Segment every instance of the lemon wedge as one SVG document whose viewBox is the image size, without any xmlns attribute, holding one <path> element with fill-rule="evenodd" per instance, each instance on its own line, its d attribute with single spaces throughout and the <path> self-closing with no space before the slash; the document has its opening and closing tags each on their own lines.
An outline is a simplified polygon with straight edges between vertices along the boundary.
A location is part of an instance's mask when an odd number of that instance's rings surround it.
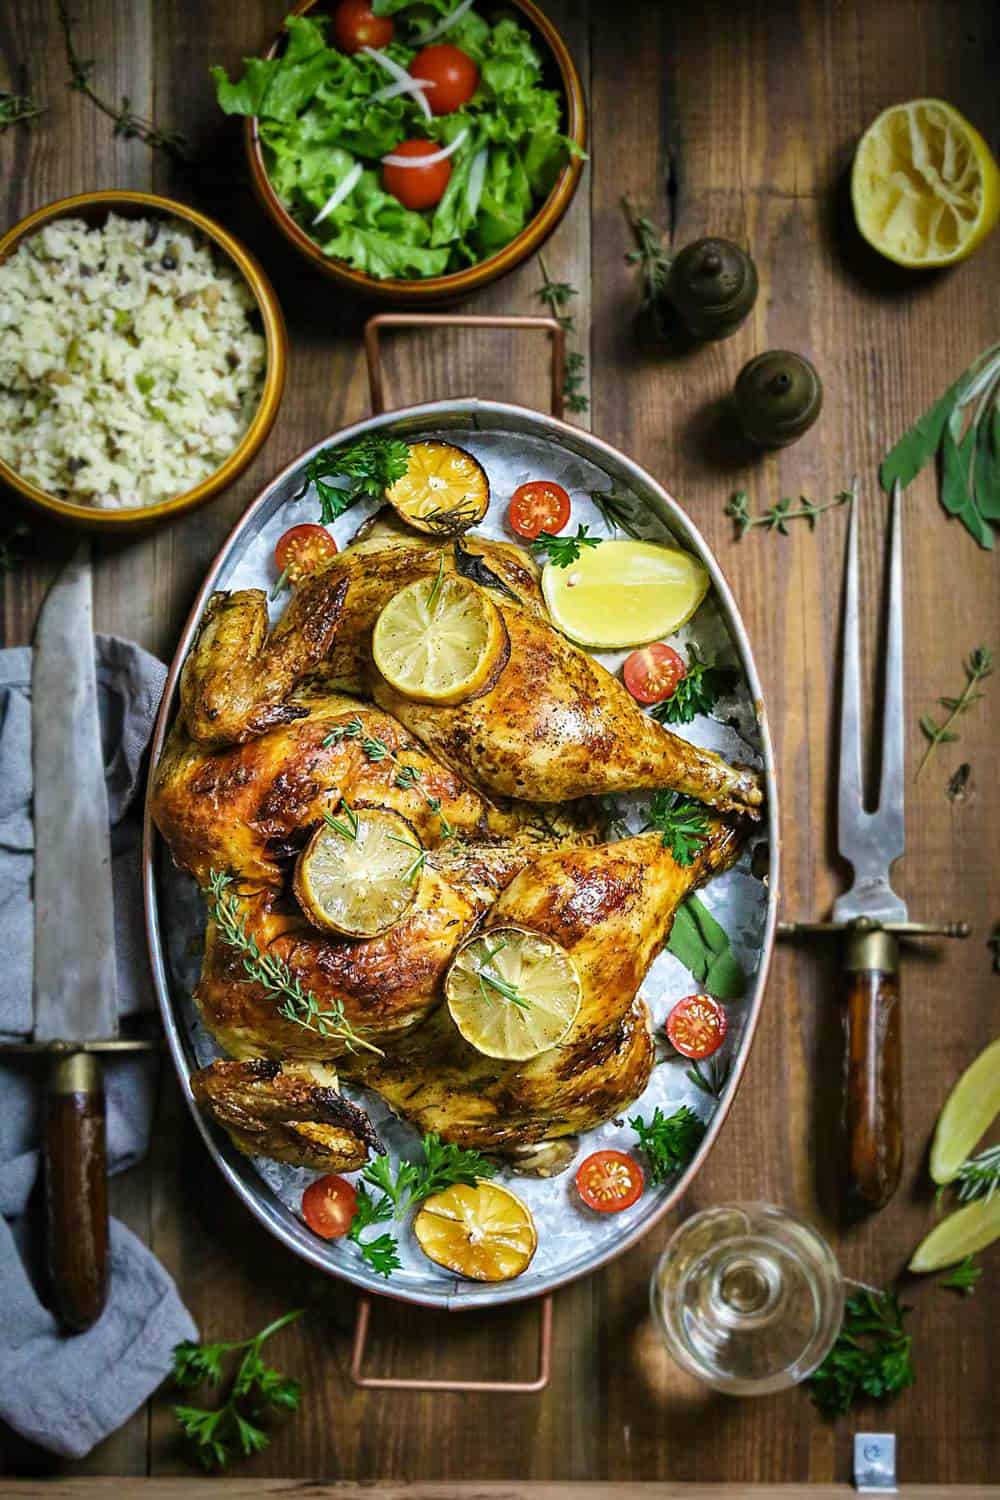
<svg viewBox="0 0 1000 1500">
<path fill-rule="evenodd" d="M 564 568 L 547 562 L 542 574 L 542 590 L 552 620 L 559 630 L 581 646 L 609 650 L 643 645 L 673 633 L 695 613 L 709 588 L 709 574 L 701 561 L 688 552 L 647 541 L 625 540 L 603 542 L 600 546 L 582 551 L 578 559 Z"/>
<path fill-rule="evenodd" d="M 464 449 L 439 440 L 425 440 L 410 445 L 407 471 L 386 493 L 386 498 L 402 518 L 416 530 L 435 535 L 448 536 L 460 534 L 483 517 L 489 505 L 490 491 L 486 473 L 478 461 Z"/>
<path fill-rule="evenodd" d="M 854 214 L 860 233 L 879 252 L 901 266 L 929 268 L 947 265 L 966 258 L 994 228 L 1000 215 L 1000 169 L 984 139 L 956 109 L 941 100 L 919 99 L 889 107 L 871 124 L 859 143 L 852 170 L 851 189 Z"/>
<path fill-rule="evenodd" d="M 439 571 L 436 577 L 417 581 L 393 596 L 380 612 L 373 634 L 372 645 L 375 666 L 390 685 L 409 699 L 452 706 L 484 691 L 493 683 L 509 656 L 509 642 L 505 625 L 494 603 L 478 586 L 465 579 Z"/>
<path fill-rule="evenodd" d="M 495 927 L 470 939 L 459 949 L 445 979 L 445 995 L 453 1021 L 465 1040 L 485 1055 L 506 1060 L 527 1060 L 558 1044 L 577 1016 L 581 995 L 580 982 L 571 958 L 558 944 L 518 927 Z"/>
<path fill-rule="evenodd" d="M 433 1261 L 451 1271 L 477 1281 L 504 1281 L 521 1274 L 529 1264 L 537 1246 L 537 1235 L 530 1210 L 515 1194 L 497 1184 L 480 1179 L 473 1185 L 456 1185 L 427 1199 L 414 1219 L 414 1233 L 424 1253 Z"/>
<path fill-rule="evenodd" d="M 387 809 L 351 809 L 341 806 L 328 824 L 324 821 L 298 859 L 293 882 L 294 893 L 306 916 L 318 927 L 352 937 L 370 938 L 388 930 L 400 920 L 413 905 L 425 856 L 417 833 L 402 815 Z"/>
<path fill-rule="evenodd" d="M 917 1248 L 909 1264 L 909 1270 L 919 1273 L 932 1272 L 959 1262 L 983 1249 L 1000 1236 L 1000 1193 L 994 1193 L 992 1197 L 975 1200 L 949 1215 L 934 1227 Z"/>
<path fill-rule="evenodd" d="M 985 1048 L 961 1075 L 948 1097 L 937 1122 L 930 1158 L 930 1173 L 935 1182 L 942 1184 L 951 1181 L 1000 1111 L 1000 1038 Z"/>
</svg>

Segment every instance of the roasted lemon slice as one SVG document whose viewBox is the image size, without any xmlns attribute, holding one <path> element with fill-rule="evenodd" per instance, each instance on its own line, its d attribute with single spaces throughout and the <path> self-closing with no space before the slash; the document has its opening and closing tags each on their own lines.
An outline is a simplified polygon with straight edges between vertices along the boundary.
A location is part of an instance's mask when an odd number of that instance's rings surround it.
<svg viewBox="0 0 1000 1500">
<path fill-rule="evenodd" d="M 953 1212 L 935 1226 L 916 1249 L 908 1268 L 915 1273 L 928 1273 L 957 1263 L 985 1248 L 1000 1236 L 1000 1192 L 995 1192 L 992 1197 L 978 1199 Z"/>
<path fill-rule="evenodd" d="M 386 493 L 386 498 L 404 520 L 418 531 L 435 535 L 448 536 L 460 534 L 481 519 L 488 509 L 490 493 L 488 478 L 483 468 L 473 456 L 457 446 L 437 440 L 425 440 L 410 445 L 407 471 Z"/>
<path fill-rule="evenodd" d="M 375 666 L 390 685 L 409 699 L 451 706 L 477 694 L 492 684 L 510 653 L 507 632 L 497 607 L 478 586 L 456 575 L 445 576 L 441 568 L 435 577 L 417 581 L 397 593 L 383 608 L 375 625 L 372 644 Z"/>
<path fill-rule="evenodd" d="M 940 267 L 966 258 L 991 231 L 1000 215 L 1000 171 L 984 139 L 956 109 L 939 99 L 918 99 L 892 106 L 879 115 L 861 139 L 853 164 L 851 187 L 854 214 L 860 232 L 877 251 L 905 267 Z"/>
<path fill-rule="evenodd" d="M 639 646 L 672 634 L 693 615 L 706 595 L 710 575 L 698 558 L 685 551 L 648 541 L 604 541 L 599 547 L 583 550 L 577 560 L 563 567 L 549 561 L 542 574 L 542 589 L 553 623 L 569 638 L 581 645 L 608 650 Z"/>
<path fill-rule="evenodd" d="M 952 1180 L 1000 1111 L 1000 1038 L 985 1048 L 961 1075 L 948 1097 L 937 1122 L 930 1158 L 930 1171 L 935 1182 L 943 1184 Z"/>
<path fill-rule="evenodd" d="M 389 929 L 407 913 L 415 898 L 425 855 L 417 833 L 402 815 L 387 809 L 352 809 L 344 803 L 320 826 L 298 859 L 293 882 L 294 893 L 307 917 L 319 927 L 355 938 L 371 938 Z"/>
<path fill-rule="evenodd" d="M 568 954 L 555 942 L 517 927 L 495 927 L 470 939 L 459 949 L 445 979 L 445 995 L 452 1018 L 463 1037 L 484 1055 L 507 1060 L 527 1060 L 558 1044 L 576 1019 L 581 997 L 580 979 Z"/>
<path fill-rule="evenodd" d="M 507 1189 L 481 1178 L 473 1185 L 456 1185 L 427 1199 L 414 1220 L 414 1232 L 423 1251 L 431 1260 L 451 1271 L 477 1281 L 503 1281 L 520 1275 L 529 1264 L 537 1246 L 537 1235 L 531 1213 L 525 1204 Z"/>
</svg>

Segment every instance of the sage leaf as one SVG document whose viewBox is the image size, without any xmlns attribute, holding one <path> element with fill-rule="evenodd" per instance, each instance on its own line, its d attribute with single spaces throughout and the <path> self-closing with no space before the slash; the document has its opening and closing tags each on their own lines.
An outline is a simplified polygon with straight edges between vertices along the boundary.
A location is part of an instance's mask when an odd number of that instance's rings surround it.
<svg viewBox="0 0 1000 1500">
<path fill-rule="evenodd" d="M 950 515 L 960 515 L 974 503 L 968 484 L 969 465 L 975 433 L 970 432 L 960 443 L 956 442 L 949 425 L 945 425 L 941 439 L 941 502 Z"/>
<path fill-rule="evenodd" d="M 981 423 L 978 431 L 974 472 L 974 487 L 979 511 L 985 519 L 993 521 L 1000 520 L 1000 448 L 997 443 L 1000 432 L 1000 412 L 994 412 L 992 424 Z"/>
<path fill-rule="evenodd" d="M 709 994 L 721 999 L 737 999 L 746 992 L 747 976 L 733 953 L 728 935 L 697 897 L 691 895 L 677 910 L 666 947 L 691 973 Z"/>
<path fill-rule="evenodd" d="M 969 380 L 966 372 L 914 424 L 893 447 L 883 461 L 880 470 L 880 480 L 884 490 L 889 491 L 896 480 L 905 488 L 937 451 L 947 424 Z"/>
</svg>

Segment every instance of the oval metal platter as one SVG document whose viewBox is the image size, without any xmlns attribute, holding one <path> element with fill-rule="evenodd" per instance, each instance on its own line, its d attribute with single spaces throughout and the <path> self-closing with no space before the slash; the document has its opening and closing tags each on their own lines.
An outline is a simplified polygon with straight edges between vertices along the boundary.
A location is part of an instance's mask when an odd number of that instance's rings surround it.
<svg viewBox="0 0 1000 1500">
<path fill-rule="evenodd" d="M 317 1173 L 241 1155 L 224 1134 L 202 1118 L 192 1099 L 188 1073 L 221 1054 L 199 1020 L 191 996 L 200 968 L 205 906 L 191 878 L 176 870 L 146 811 L 144 855 L 144 891 L 153 975 L 174 1065 L 206 1145 L 226 1180 L 252 1212 L 295 1254 L 367 1291 L 455 1310 L 532 1298 L 595 1270 L 633 1244 L 663 1216 L 689 1186 L 722 1126 L 742 1076 L 758 1018 L 774 939 L 778 881 L 777 801 L 772 751 L 757 671 L 737 607 L 715 560 L 687 515 L 651 476 L 600 439 L 536 411 L 474 398 L 422 404 L 375 417 L 328 437 L 300 456 L 269 484 L 237 524 L 208 574 L 176 650 L 155 733 L 152 762 L 156 763 L 177 708 L 178 677 L 206 602 L 213 590 L 274 586 L 274 542 L 288 526 L 318 517 L 318 505 L 311 493 L 296 499 L 302 464 L 319 449 L 379 429 L 407 437 L 445 435 L 475 454 L 488 472 L 492 497 L 489 513 L 474 531 L 510 540 L 505 513 L 512 489 L 529 478 L 557 480 L 571 493 L 573 527 L 584 521 L 598 537 L 611 534 L 589 492 L 614 489 L 634 500 L 643 536 L 677 542 L 702 558 L 713 580 L 707 599 L 673 641 L 740 668 L 739 685 L 707 716 L 681 727 L 685 737 L 763 770 L 767 797 L 766 814 L 736 867 L 711 882 L 698 896 L 725 930 L 748 979 L 743 997 L 726 1003 L 730 1025 L 721 1060 L 728 1073 L 717 1097 L 692 1083 L 687 1062 L 677 1057 L 655 1065 L 647 1091 L 624 1114 L 649 1116 L 658 1104 L 668 1112 L 685 1103 L 697 1112 L 708 1126 L 700 1148 L 683 1173 L 662 1186 L 649 1185 L 635 1206 L 617 1215 L 596 1215 L 583 1208 L 574 1189 L 572 1168 L 549 1180 L 502 1176 L 529 1205 L 536 1220 L 540 1245 L 530 1266 L 519 1278 L 495 1285 L 465 1281 L 426 1260 L 405 1223 L 388 1226 L 398 1237 L 403 1264 L 388 1281 L 372 1271 L 349 1240 L 323 1241 L 308 1231 L 298 1211 L 303 1190 Z M 698 988 L 688 971 L 666 950 L 656 958 L 641 988 L 658 1032 L 675 1000 Z M 393 1118 L 378 1098 L 358 1092 L 392 1155 L 413 1155 L 418 1143 L 413 1128 Z M 604 1145 L 634 1149 L 635 1131 L 624 1120 L 611 1121 L 581 1137 L 576 1160 Z M 331 528 L 342 549 L 375 505 L 363 501 Z M 644 822 L 643 798 L 615 798 L 619 826 L 636 832 Z M 614 671 L 625 654 L 600 657 Z"/>
</svg>

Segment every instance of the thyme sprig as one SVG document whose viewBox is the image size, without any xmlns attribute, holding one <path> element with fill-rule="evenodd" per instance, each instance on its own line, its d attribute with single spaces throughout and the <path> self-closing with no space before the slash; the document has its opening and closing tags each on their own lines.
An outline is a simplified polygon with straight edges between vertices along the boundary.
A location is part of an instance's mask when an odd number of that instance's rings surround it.
<svg viewBox="0 0 1000 1500">
<path fill-rule="evenodd" d="M 304 989 L 286 961 L 276 954 L 262 953 L 255 937 L 247 931 L 247 919 L 236 892 L 231 890 L 233 876 L 213 868 L 209 873 L 209 885 L 202 891 L 223 942 L 241 954 L 244 971 L 248 978 L 282 1001 L 278 1011 L 282 1017 L 324 1037 L 341 1039 L 350 1053 L 360 1048 L 382 1056 L 381 1049 L 363 1038 L 354 1030 L 345 1013 L 342 1000 L 336 999 L 324 1010 L 312 991 Z"/>
<path fill-rule="evenodd" d="M 959 735 L 952 728 L 953 723 L 985 695 L 978 690 L 978 685 L 993 673 L 993 654 L 986 645 L 980 645 L 972 651 L 967 661 L 963 664 L 967 681 L 958 697 L 942 697 L 937 700 L 940 706 L 947 710 L 947 716 L 940 725 L 927 713 L 920 718 L 920 727 L 929 742 L 915 774 L 915 779 L 919 776 L 937 745 L 958 741 Z"/>
<path fill-rule="evenodd" d="M 573 298 L 578 296 L 578 290 L 568 282 L 556 282 L 551 279 L 544 257 L 539 253 L 539 263 L 543 278 L 543 285 L 535 291 L 535 298 L 545 305 L 568 337 L 576 334 L 575 318 L 568 310 Z M 584 391 L 585 363 L 583 354 L 577 351 L 568 351 L 565 357 L 563 395 L 566 411 L 581 413 L 588 409 L 589 401 Z"/>
<path fill-rule="evenodd" d="M 648 319 L 655 331 L 663 332 L 663 310 L 671 260 L 663 246 L 663 235 L 655 224 L 639 212 L 627 196 L 622 197 L 622 208 L 636 241 L 636 248 L 626 254 L 626 262 L 639 266 L 642 284 L 641 314 Z"/>
<path fill-rule="evenodd" d="M 0 89 L 0 135 L 16 123 L 30 121 L 44 112 L 43 108 L 27 95 L 20 95 Z"/>
<path fill-rule="evenodd" d="M 784 497 L 757 516 L 750 511 L 746 490 L 735 491 L 725 506 L 725 514 L 734 520 L 737 528 L 737 539 L 742 539 L 750 529 L 761 527 L 787 535 L 788 531 L 787 523 L 797 520 L 806 520 L 810 530 L 814 530 L 818 516 L 827 511 L 838 508 L 851 501 L 852 493 L 848 490 L 838 492 L 831 501 L 818 505 L 804 496 L 800 496 L 797 509 L 791 497 Z"/>
<path fill-rule="evenodd" d="M 362 752 L 370 762 L 378 763 L 388 759 L 395 768 L 394 785 L 401 790 L 414 789 L 423 799 L 430 811 L 436 815 L 439 821 L 442 840 L 446 841 L 455 836 L 457 831 L 442 812 L 440 799 L 427 793 L 421 785 L 422 773 L 418 768 L 400 761 L 398 754 L 380 737 L 366 733 L 364 724 L 359 715 L 355 716 L 345 724 L 336 726 L 323 740 L 322 747 L 326 748 L 345 739 L 359 742 Z"/>
<path fill-rule="evenodd" d="M 96 108 L 113 121 L 114 135 L 127 139 L 138 139 L 151 148 L 161 150 L 178 161 L 190 162 L 189 139 L 180 131 L 160 127 L 151 119 L 142 116 L 133 111 L 129 97 L 123 96 L 117 108 L 104 99 L 95 89 L 91 80 L 96 61 L 81 59 L 76 50 L 73 38 L 74 18 L 70 17 L 65 0 L 57 0 L 57 9 L 63 33 L 65 51 L 70 73 L 67 86 L 85 95 Z"/>
</svg>

